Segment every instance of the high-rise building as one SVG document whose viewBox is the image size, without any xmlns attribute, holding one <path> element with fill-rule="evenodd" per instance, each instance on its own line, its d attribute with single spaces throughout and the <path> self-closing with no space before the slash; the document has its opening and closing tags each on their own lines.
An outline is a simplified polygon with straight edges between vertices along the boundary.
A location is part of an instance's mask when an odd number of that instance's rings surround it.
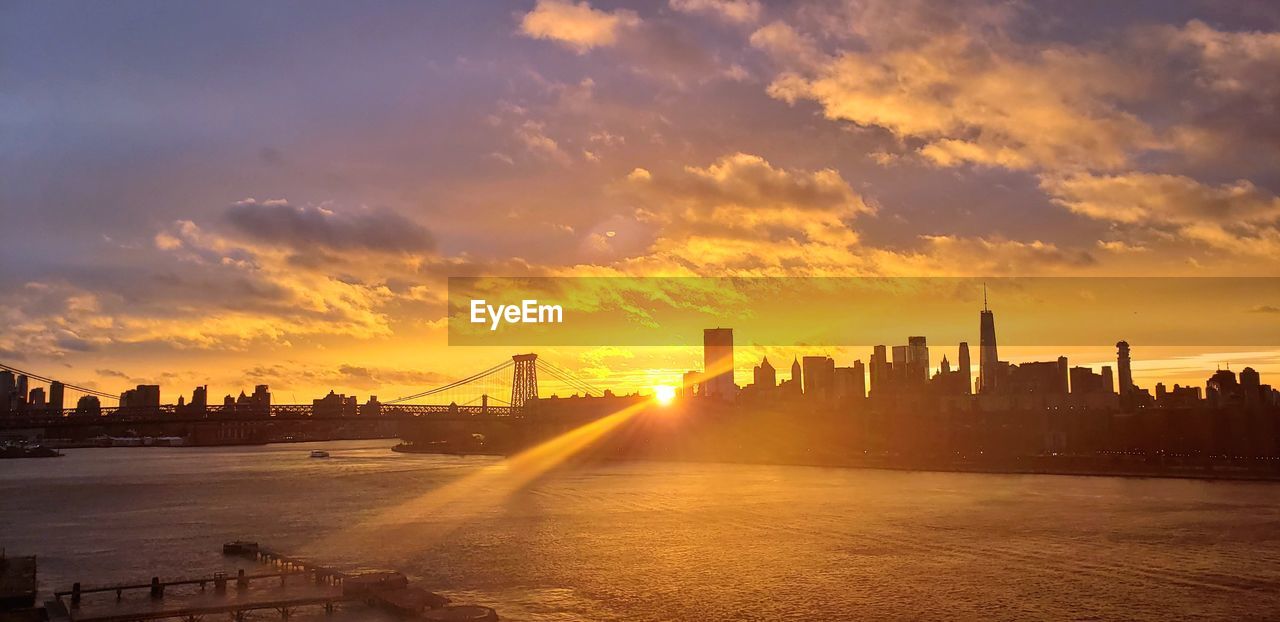
<svg viewBox="0 0 1280 622">
<path fill-rule="evenodd" d="M 1240 388 L 1235 373 L 1228 369 L 1218 369 L 1206 383 L 1206 398 L 1210 405 L 1216 407 L 1222 407 L 1231 405 L 1241 401 Z"/>
<path fill-rule="evenodd" d="M 861 361 L 855 361 L 853 365 L 848 367 L 834 367 L 832 395 L 835 399 L 840 400 L 860 399 L 865 397 L 865 368 Z"/>
<path fill-rule="evenodd" d="M 700 394 L 700 390 L 701 372 L 695 371 L 688 371 L 683 374 L 682 380 L 681 397 L 686 397 L 690 398 Z"/>
<path fill-rule="evenodd" d="M 803 394 L 803 376 L 802 367 L 798 358 L 793 358 L 793 363 L 790 370 L 790 385 L 793 392 L 797 394 Z"/>
<path fill-rule="evenodd" d="M 887 392 L 890 372 L 890 364 L 887 358 L 887 348 L 883 345 L 876 345 L 873 349 L 873 353 L 870 360 L 870 389 L 872 395 L 879 395 Z"/>
<path fill-rule="evenodd" d="M 968 395 L 972 393 L 972 387 L 971 364 L 968 342 L 960 342 L 959 347 L 958 368 L 957 373 L 959 373 L 963 379 L 964 387 L 964 394 Z"/>
<path fill-rule="evenodd" d="M 1056 361 L 1038 362 L 1028 362 L 1011 366 L 1002 380 L 1001 393 L 1008 394 L 1068 395 L 1068 362 L 1066 357 L 1059 357 Z"/>
<path fill-rule="evenodd" d="M 1071 395 L 1086 395 L 1110 393 L 1109 381 L 1103 373 L 1095 373 L 1090 367 L 1070 367 L 1069 372 L 1069 387 Z M 1108 373 L 1110 368 L 1104 368 Z"/>
<path fill-rule="evenodd" d="M 1119 393 L 1122 399 L 1128 398 L 1132 395 L 1134 387 L 1132 379 L 1130 349 L 1128 342 L 1120 341 L 1116 344 L 1117 352 L 1117 363 L 1119 386 Z"/>
<path fill-rule="evenodd" d="M 928 349 L 925 336 L 909 336 L 907 350 L 907 376 L 910 383 L 918 383 L 928 379 L 930 369 Z"/>
<path fill-rule="evenodd" d="M 29 378 L 24 374 L 19 374 L 16 379 L 14 394 L 15 392 L 13 410 L 24 410 L 27 403 L 29 391 Z"/>
<path fill-rule="evenodd" d="M 1260 380 L 1260 375 L 1256 370 L 1251 367 L 1246 367 L 1239 373 L 1239 379 L 1240 391 L 1245 405 L 1249 407 L 1253 407 L 1262 403 L 1263 399 Z"/>
<path fill-rule="evenodd" d="M 6 370 L 0 370 L 0 415 L 16 408 L 14 396 L 16 389 L 16 384 L 14 374 Z"/>
<path fill-rule="evenodd" d="M 826 356 L 804 356 L 803 361 L 803 392 L 806 398 L 827 399 L 834 397 L 834 380 L 835 368 L 833 359 Z"/>
<path fill-rule="evenodd" d="M 58 412 L 54 413 L 60 415 L 62 410 L 65 408 L 64 404 L 65 398 L 64 394 L 65 390 L 63 382 L 53 381 L 50 384 L 48 402 L 48 410 Z"/>
<path fill-rule="evenodd" d="M 894 376 L 899 379 L 906 377 L 906 372 L 908 360 L 908 346 L 894 346 L 891 348 L 892 364 L 892 371 Z"/>
<path fill-rule="evenodd" d="M 994 315 L 987 305 L 986 291 L 984 285 L 984 307 L 980 314 L 980 351 L 978 393 L 991 393 L 996 389 L 999 363 L 994 322 Z"/>
<path fill-rule="evenodd" d="M 118 405 L 122 408 L 137 408 L 158 409 L 160 404 L 160 389 L 159 385 L 137 385 L 136 388 L 127 390 L 121 394 Z"/>
<path fill-rule="evenodd" d="M 767 390 L 775 388 L 777 382 L 775 369 L 769 362 L 766 355 L 762 360 L 761 364 L 753 368 L 753 383 L 757 390 Z"/>
<path fill-rule="evenodd" d="M 731 328 L 704 329 L 704 368 L 703 395 L 725 399 L 733 398 L 736 387 L 734 383 L 733 337 Z"/>
</svg>

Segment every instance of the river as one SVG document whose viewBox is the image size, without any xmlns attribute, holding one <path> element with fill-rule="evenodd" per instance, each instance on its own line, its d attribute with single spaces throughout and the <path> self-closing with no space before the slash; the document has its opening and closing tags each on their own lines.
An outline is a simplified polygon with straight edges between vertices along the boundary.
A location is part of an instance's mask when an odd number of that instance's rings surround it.
<svg viewBox="0 0 1280 622">
<path fill-rule="evenodd" d="M 499 458 L 397 454 L 385 440 L 223 448 L 128 448 L 67 450 L 64 458 L 0 461 L 0 543 L 11 554 L 39 554 L 42 590 L 109 581 L 195 575 L 238 566 L 219 554 L 224 540 L 251 539 L 341 566 L 394 568 L 457 600 L 493 605 L 506 620 L 550 621 L 591 620 L 1130 619 L 1274 619 L 1280 615 L 1280 484 L 1098 477 L 907 472 L 808 467 L 642 462 L 565 466 L 533 481 L 511 485 Z M 340 612 L 347 620 L 378 617 L 365 609 Z M 317 447 L 332 452 L 328 460 L 307 457 Z"/>
</svg>

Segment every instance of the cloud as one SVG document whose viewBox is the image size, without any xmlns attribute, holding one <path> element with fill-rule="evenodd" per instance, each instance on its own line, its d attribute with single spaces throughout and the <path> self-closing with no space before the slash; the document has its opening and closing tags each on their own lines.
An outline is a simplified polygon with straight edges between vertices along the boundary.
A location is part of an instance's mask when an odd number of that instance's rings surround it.
<svg viewBox="0 0 1280 622">
<path fill-rule="evenodd" d="M 1273 305 L 1261 305 L 1250 309 L 1250 312 L 1255 313 L 1276 314 L 1280 314 L 1280 307 Z"/>
<path fill-rule="evenodd" d="M 1245 179 L 1216 186 L 1204 184 L 1185 176 L 1148 173 L 1126 173 L 1111 175 L 1082 174 L 1045 178 L 1040 184 L 1058 203 L 1075 212 L 1094 218 L 1126 223 L 1158 223 L 1193 224 L 1208 221 L 1223 223 L 1240 222 L 1251 223 L 1270 222 L 1280 218 L 1280 199 Z"/>
<path fill-rule="evenodd" d="M 727 22 L 744 24 L 757 22 L 762 12 L 762 5 L 757 0 L 670 0 L 669 4 L 671 8 L 679 12 L 707 14 Z"/>
<path fill-rule="evenodd" d="M 644 263 L 666 273 L 691 271 L 713 274 L 763 272 L 782 273 L 788 266 L 800 271 L 829 268 L 849 257 L 850 249 L 858 243 L 858 236 L 849 223 L 857 217 L 875 212 L 837 171 L 829 169 L 810 171 L 779 168 L 757 155 L 732 152 L 705 166 L 687 166 L 678 172 L 664 175 L 640 168 L 627 175 L 627 189 L 639 204 L 636 221 L 654 229 L 654 242 L 645 252 L 651 257 L 634 259 L 632 269 Z"/>
<path fill-rule="evenodd" d="M 749 40 L 752 46 L 763 51 L 787 65 L 808 68 L 817 67 L 822 61 L 823 57 L 812 37 L 801 33 L 791 26 L 781 21 L 775 21 L 754 31 Z"/>
<path fill-rule="evenodd" d="M 919 141 L 918 155 L 937 165 L 947 167 L 970 163 L 1014 169 L 1055 167 L 1120 168 L 1128 163 L 1132 153 L 1158 146 L 1153 131 L 1135 116 L 1120 109 L 1115 102 L 1138 96 L 1142 77 L 1112 63 L 1106 56 L 1065 47 L 1003 50 L 962 32 L 941 36 L 907 47 L 869 52 L 848 51 L 816 61 L 800 39 L 782 36 L 780 31 L 766 38 L 761 32 L 757 44 L 797 66 L 814 66 L 782 73 L 768 86 L 769 95 L 792 104 L 806 99 L 819 104 L 827 118 L 887 129 L 899 138 Z"/>
<path fill-rule="evenodd" d="M 1268 255 L 1280 252 L 1280 198 L 1246 180 L 1216 185 L 1205 184 L 1186 176 L 1148 173 L 1126 173 L 1111 175 L 1079 174 L 1041 179 L 1041 187 L 1059 204 L 1076 213 L 1095 219 L 1127 224 L 1170 229 L 1184 239 L 1203 243 L 1218 249 L 1238 254 Z"/>
<path fill-rule="evenodd" d="M 321 206 L 295 206 L 280 200 L 261 201 L 246 198 L 229 207 L 225 215 L 226 219 L 240 234 L 262 242 L 280 244 L 301 250 L 320 248 L 335 250 L 359 250 L 379 252 L 425 253 L 435 249 L 435 239 L 426 228 L 394 211 L 384 208 L 362 208 L 352 211 L 340 212 Z M 170 244 L 172 240 L 158 240 L 157 244 Z"/>
<path fill-rule="evenodd" d="M 1274 78 L 1280 71 L 1280 32 L 1218 30 L 1199 20 L 1192 20 L 1181 26 L 1160 26 L 1141 29 L 1135 35 L 1137 52 L 1156 59 L 1148 62 L 1158 68 L 1167 83 L 1160 93 L 1175 93 L 1168 100 L 1168 114 L 1174 121 L 1170 133 L 1179 150 L 1198 162 L 1222 162 L 1236 170 L 1272 170 L 1280 160 L 1280 127 L 1275 122 L 1276 102 L 1280 97 L 1280 85 Z"/>
<path fill-rule="evenodd" d="M 525 147 L 528 151 L 541 158 L 555 162 L 562 165 L 569 165 L 572 160 L 568 153 L 563 150 L 558 142 L 545 134 L 545 124 L 531 120 L 527 120 L 516 129 L 516 137 Z"/>
<path fill-rule="evenodd" d="M 620 31 L 635 26 L 641 22 L 634 12 L 623 10 L 610 12 L 593 9 L 587 1 L 578 2 L 555 0 L 539 0 L 535 8 L 521 18 L 520 31 L 529 37 L 554 41 L 570 48 L 581 54 L 593 48 L 614 46 L 618 41 Z"/>
</svg>

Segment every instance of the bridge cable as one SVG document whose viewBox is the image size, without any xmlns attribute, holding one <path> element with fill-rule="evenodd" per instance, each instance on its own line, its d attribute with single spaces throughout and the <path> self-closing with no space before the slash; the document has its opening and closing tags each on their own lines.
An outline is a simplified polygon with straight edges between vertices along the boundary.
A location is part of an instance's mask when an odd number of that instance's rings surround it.
<svg viewBox="0 0 1280 622">
<path fill-rule="evenodd" d="M 115 395 L 101 391 L 63 382 L 62 385 L 66 388 L 78 392 L 103 398 L 117 400 L 119 399 L 119 395 Z M 41 382 L 47 383 L 60 382 L 53 379 L 29 372 L 25 371 L 0 363 L 0 370 L 4 370 L 23 375 Z"/>
<path fill-rule="evenodd" d="M 594 386 L 567 370 L 548 361 L 544 363 L 548 370 L 558 373 L 561 376 L 567 377 L 573 383 L 589 393 L 603 394 L 603 391 Z"/>
<path fill-rule="evenodd" d="M 515 363 L 509 360 L 501 364 L 489 368 L 457 381 L 438 387 L 415 394 L 394 399 L 385 403 L 389 404 L 395 404 L 436 394 L 461 386 L 486 377 L 508 368 Z"/>
</svg>

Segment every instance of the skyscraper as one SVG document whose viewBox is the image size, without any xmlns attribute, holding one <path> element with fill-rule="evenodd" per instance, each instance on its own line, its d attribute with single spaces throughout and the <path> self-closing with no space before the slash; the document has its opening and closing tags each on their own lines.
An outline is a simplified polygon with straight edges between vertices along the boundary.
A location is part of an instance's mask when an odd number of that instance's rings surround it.
<svg viewBox="0 0 1280 622">
<path fill-rule="evenodd" d="M 29 389 L 29 380 L 27 375 L 23 374 L 19 374 L 16 379 L 15 392 L 15 397 L 14 410 L 24 410 L 27 403 Z"/>
<path fill-rule="evenodd" d="M 704 378 L 702 395 L 726 399 L 733 397 L 735 387 L 733 375 L 734 370 L 732 329 L 728 328 L 704 329 Z"/>
<path fill-rule="evenodd" d="M 50 384 L 48 402 L 48 409 L 52 411 L 60 411 L 53 414 L 61 416 L 61 411 L 65 408 L 64 401 L 64 383 L 57 381 L 52 381 Z"/>
<path fill-rule="evenodd" d="M 1134 386 L 1132 379 L 1130 352 L 1129 344 L 1125 341 L 1121 341 L 1116 344 L 1117 352 L 1117 367 L 1118 373 L 1119 393 L 1122 399 L 1126 399 L 1132 395 Z"/>
<path fill-rule="evenodd" d="M 963 393 L 967 395 L 972 393 L 971 363 L 968 342 L 962 342 L 959 344 L 958 373 L 962 376 L 965 387 Z"/>
<path fill-rule="evenodd" d="M 878 395 L 886 392 L 889 372 L 889 363 L 887 359 L 887 349 L 885 345 L 876 345 L 873 349 L 873 353 L 870 360 L 870 389 L 872 395 Z"/>
<path fill-rule="evenodd" d="M 0 413 L 4 413 L 14 408 L 14 394 L 16 390 L 16 384 L 13 372 L 5 370 L 0 370 Z"/>
<path fill-rule="evenodd" d="M 798 358 L 793 358 L 793 363 L 790 372 L 790 381 L 791 391 L 796 394 L 800 394 L 803 393 L 803 379 L 802 368 Z"/>
<path fill-rule="evenodd" d="M 775 388 L 777 383 L 776 376 L 776 370 L 769 362 L 766 355 L 758 366 L 753 369 L 753 383 L 757 390 L 767 390 Z"/>
<path fill-rule="evenodd" d="M 808 398 L 828 399 L 834 397 L 835 371 L 834 360 L 826 356 L 804 356 L 803 361 L 803 394 Z"/>
<path fill-rule="evenodd" d="M 979 393 L 992 393 L 996 388 L 997 381 L 998 357 L 993 313 L 989 308 L 987 304 L 986 290 L 984 284 L 984 307 L 980 314 L 980 338 Z"/>
<path fill-rule="evenodd" d="M 928 378 L 930 367 L 926 336 L 909 336 L 907 350 L 908 377 L 912 383 L 922 382 Z"/>
</svg>

